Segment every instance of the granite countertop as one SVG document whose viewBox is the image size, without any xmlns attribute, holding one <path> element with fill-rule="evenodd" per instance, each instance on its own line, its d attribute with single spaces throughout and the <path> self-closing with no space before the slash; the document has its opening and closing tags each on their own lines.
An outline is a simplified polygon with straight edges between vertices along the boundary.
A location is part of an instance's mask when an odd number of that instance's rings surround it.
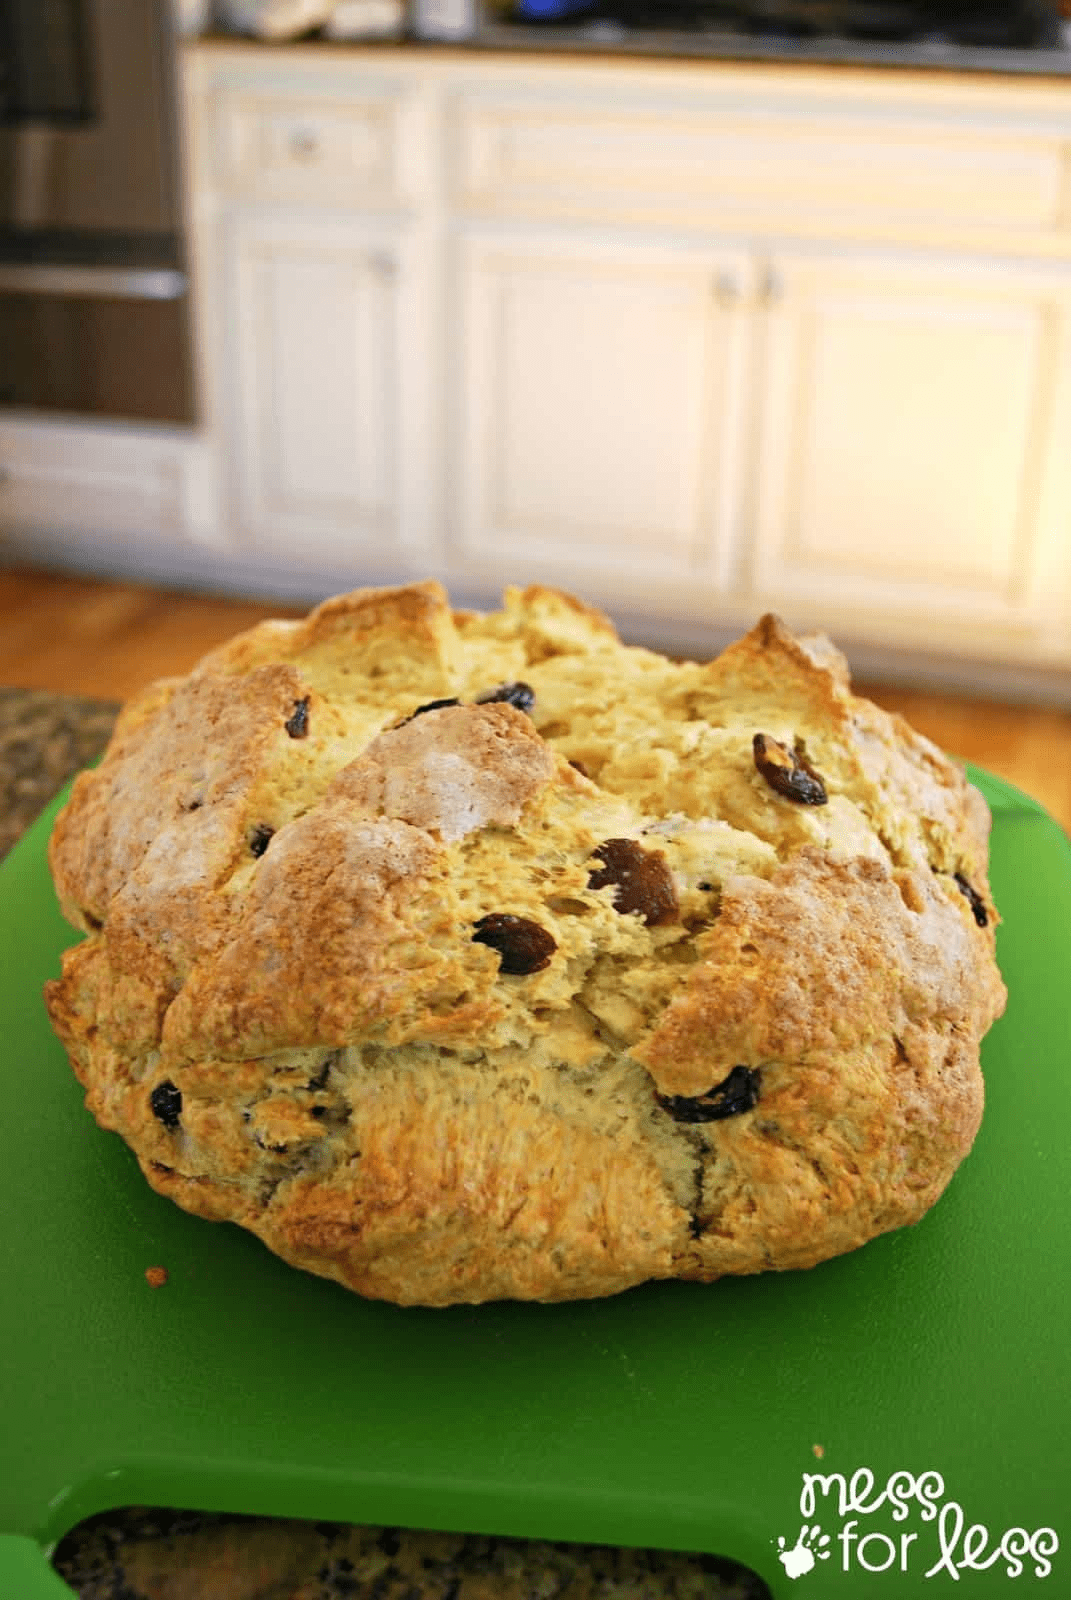
<svg viewBox="0 0 1071 1600">
<path fill-rule="evenodd" d="M 1038 77 L 1071 75 L 1071 47 L 1037 49 L 962 46 L 936 39 L 905 44 L 837 37 L 806 39 L 758 37 L 729 33 L 629 31 L 606 24 L 549 27 L 486 23 L 465 44 L 478 49 L 659 56 L 773 64 L 821 65 Z"/>
<path fill-rule="evenodd" d="M 516 23 L 485 19 L 463 38 L 438 40 L 405 34 L 385 39 L 330 40 L 303 35 L 293 40 L 270 41 L 220 29 L 187 39 L 187 45 L 244 45 L 257 50 L 284 48 L 293 43 L 324 51 L 410 49 L 428 53 L 482 53 L 627 57 L 743 62 L 770 65 L 830 66 L 960 74 L 992 74 L 1015 77 L 1060 78 L 1071 76 L 1071 22 L 1065 29 L 1063 47 L 1020 48 L 959 45 L 937 36 L 904 43 L 834 36 L 799 38 L 699 30 L 690 32 L 644 28 L 628 29 L 609 23 Z"/>
<path fill-rule="evenodd" d="M 24 689 L 0 688 L 0 860 L 75 771 L 89 764 L 102 752 L 110 735 L 119 709 L 117 704 Z"/>
<path fill-rule="evenodd" d="M 765 1584 L 735 1564 L 715 1557 L 492 1537 L 130 1507 L 93 1518 L 66 1534 L 53 1556 L 54 1565 L 81 1600 L 352 1600 L 770 1600 Z M 116 704 L 29 690 L 0 688 L 0 858 L 76 770 L 93 761 L 105 747 L 119 708 Z"/>
</svg>

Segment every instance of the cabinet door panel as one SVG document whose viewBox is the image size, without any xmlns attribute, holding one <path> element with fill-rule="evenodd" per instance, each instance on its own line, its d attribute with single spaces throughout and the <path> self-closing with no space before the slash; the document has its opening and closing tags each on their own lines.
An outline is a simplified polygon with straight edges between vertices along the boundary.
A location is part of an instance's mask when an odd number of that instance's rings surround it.
<svg viewBox="0 0 1071 1600">
<path fill-rule="evenodd" d="M 459 534 L 463 549 L 477 556 L 513 555 L 563 569 L 596 565 L 621 583 L 640 571 L 671 583 L 688 574 L 705 574 L 714 583 L 727 581 L 737 509 L 745 323 L 735 305 L 748 271 L 745 258 L 690 249 L 662 250 L 630 244 L 595 247 L 568 236 L 470 238 L 462 254 L 465 319 L 459 356 L 464 414 L 464 445 Z"/>
<path fill-rule="evenodd" d="M 1054 409 L 1066 380 L 1066 293 L 1055 280 L 1019 267 L 970 262 L 899 263 L 880 259 L 785 259 L 777 263 L 779 293 L 770 305 L 766 325 L 755 577 L 763 591 L 912 610 L 948 603 L 950 616 L 1026 620 L 1037 611 L 1039 573 L 1060 514 L 1054 496 Z"/>
<path fill-rule="evenodd" d="M 272 503 L 294 509 L 337 506 L 369 520 L 385 517 L 390 502 L 394 443 L 393 419 L 383 399 L 392 386 L 395 341 L 393 288 L 362 254 L 343 263 L 299 255 L 263 257 L 255 271 L 257 309 L 261 312 L 257 357 L 268 369 L 258 395 L 265 485 Z"/>
<path fill-rule="evenodd" d="M 403 493 L 400 458 L 417 424 L 416 368 L 401 370 L 415 332 L 419 291 L 412 281 L 416 268 L 406 244 L 396 234 L 271 220 L 239 223 L 233 254 L 240 452 L 237 472 L 240 522 L 256 542 L 288 545 L 297 532 L 329 554 L 419 540 L 421 522 L 413 475 Z"/>
</svg>

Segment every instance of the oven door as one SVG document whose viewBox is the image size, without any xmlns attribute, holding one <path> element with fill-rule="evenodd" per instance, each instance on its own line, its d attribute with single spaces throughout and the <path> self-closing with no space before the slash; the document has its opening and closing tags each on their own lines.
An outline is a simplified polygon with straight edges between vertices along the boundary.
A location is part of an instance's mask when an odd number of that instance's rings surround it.
<svg viewBox="0 0 1071 1600">
<path fill-rule="evenodd" d="M 181 424 L 196 420 L 191 369 L 186 276 L 173 239 L 142 236 L 125 240 L 109 235 L 26 237 L 0 235 L 0 408 L 36 410 L 118 419 Z"/>
<path fill-rule="evenodd" d="M 178 183 L 173 42 L 167 0 L 4 0 L 0 7 L 0 351 L 0 406 L 176 423 L 194 421 L 184 256 Z"/>
</svg>

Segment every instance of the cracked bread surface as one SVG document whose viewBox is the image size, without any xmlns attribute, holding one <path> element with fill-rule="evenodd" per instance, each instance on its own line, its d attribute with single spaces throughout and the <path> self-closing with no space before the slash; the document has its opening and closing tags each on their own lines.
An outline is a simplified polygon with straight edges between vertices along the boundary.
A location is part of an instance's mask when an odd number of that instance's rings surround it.
<svg viewBox="0 0 1071 1600">
<path fill-rule="evenodd" d="M 96 1120 L 128 1141 L 151 1185 L 197 1216 L 243 1224 L 287 1261 L 373 1297 L 424 1305 L 608 1295 L 655 1277 L 697 1278 L 810 1266 L 924 1215 L 970 1148 L 983 1110 L 979 1042 L 1004 1005 L 987 871 L 988 810 L 957 766 L 903 722 L 852 694 L 845 661 L 824 637 L 796 638 L 771 615 L 710 663 L 680 662 L 620 642 L 607 618 L 554 589 L 509 589 L 498 613 L 453 612 L 444 589 L 431 582 L 335 597 L 298 623 L 266 622 L 207 656 L 188 677 L 154 683 L 125 707 L 101 766 L 79 777 L 52 834 L 49 860 L 64 915 L 84 933 L 45 998 Z"/>
</svg>

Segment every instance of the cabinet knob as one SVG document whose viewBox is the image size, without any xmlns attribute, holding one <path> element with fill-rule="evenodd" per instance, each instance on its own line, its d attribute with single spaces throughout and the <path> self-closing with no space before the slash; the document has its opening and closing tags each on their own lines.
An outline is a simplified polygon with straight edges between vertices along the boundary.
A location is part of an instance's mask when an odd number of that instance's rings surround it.
<svg viewBox="0 0 1071 1600">
<path fill-rule="evenodd" d="M 385 251 L 378 251 L 369 255 L 368 264 L 371 271 L 381 278 L 388 279 L 395 277 L 398 271 L 398 263 L 394 256 Z"/>
<path fill-rule="evenodd" d="M 310 161 L 316 158 L 320 151 L 320 140 L 315 130 L 307 127 L 293 129 L 289 136 L 288 145 L 291 156 L 296 160 L 304 162 Z"/>
</svg>

